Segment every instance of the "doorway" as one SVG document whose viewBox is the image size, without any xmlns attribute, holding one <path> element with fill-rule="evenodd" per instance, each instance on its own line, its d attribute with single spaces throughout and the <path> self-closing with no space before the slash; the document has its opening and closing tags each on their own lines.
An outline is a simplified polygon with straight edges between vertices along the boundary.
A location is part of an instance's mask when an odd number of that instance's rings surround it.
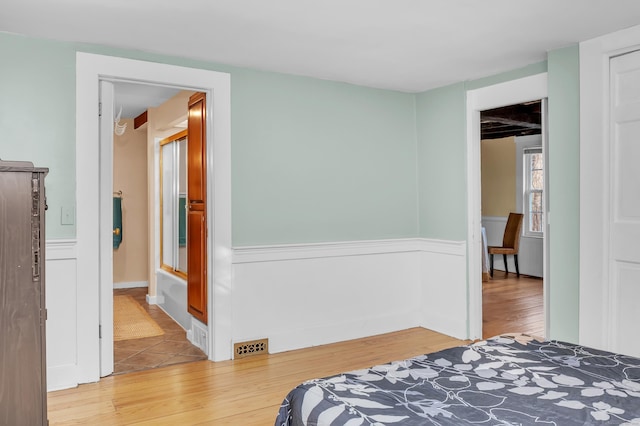
<svg viewBox="0 0 640 426">
<path fill-rule="evenodd" d="M 230 80 L 228 74 L 224 73 L 78 52 L 76 58 L 76 121 L 77 243 L 78 249 L 77 276 L 79 285 L 76 302 L 77 370 L 77 383 L 96 381 L 108 366 L 103 365 L 103 360 L 108 361 L 109 348 L 101 343 L 113 338 L 111 301 L 112 284 L 101 275 L 107 268 L 100 256 L 112 250 L 112 215 L 98 206 L 107 205 L 112 195 L 111 180 L 105 181 L 100 178 L 100 170 L 110 169 L 102 161 L 101 150 L 113 149 L 100 146 L 98 134 L 99 81 L 107 78 L 113 81 L 121 80 L 173 86 L 207 93 L 212 101 L 208 107 L 208 124 L 212 130 L 207 136 L 207 164 L 211 171 L 214 184 L 209 188 L 211 199 L 209 228 L 214 231 L 208 243 L 211 254 L 207 265 L 211 273 L 208 281 L 210 316 L 209 360 L 222 360 L 231 358 L 231 294 L 229 278 L 231 274 L 230 145 Z M 113 106 L 105 105 L 103 99 L 103 108 L 108 111 Z"/>
<path fill-rule="evenodd" d="M 545 73 L 469 91 L 467 93 L 467 144 L 468 230 L 468 249 L 469 321 L 468 338 L 473 339 L 480 339 L 483 335 L 482 259 L 483 245 L 482 239 L 481 178 L 481 125 L 480 121 L 481 111 L 543 99 L 547 98 L 547 75 Z M 545 332 L 548 336 L 548 291 L 549 283 L 547 269 L 549 252 L 548 248 L 549 232 L 548 222 L 545 220 L 545 238 L 543 246 L 543 300 Z M 547 155 L 547 137 L 543 135 L 543 152 Z M 545 186 L 545 206 L 549 206 L 546 199 L 548 193 Z M 547 157 L 544 162 L 548 164 Z M 545 210 L 544 215 L 549 214 Z"/>
<path fill-rule="evenodd" d="M 542 99 L 482 111 L 480 115 L 481 135 L 481 218 L 483 241 L 490 249 L 484 253 L 482 294 L 483 304 L 483 323 L 482 338 L 486 339 L 503 333 L 520 332 L 544 337 L 543 294 L 544 211 L 544 188 L 545 168 L 542 141 L 546 126 L 546 100 Z M 513 223 L 520 223 L 518 233 L 509 231 L 508 218 Z M 502 256 L 499 251 L 516 253 Z M 495 250 L 499 254 L 490 254 Z"/>
<path fill-rule="evenodd" d="M 187 313 L 186 295 L 187 289 L 185 203 L 187 171 L 186 156 L 188 101 L 193 92 L 171 87 L 118 81 L 114 83 L 102 82 L 103 86 L 112 85 L 116 117 L 111 142 L 113 146 L 114 231 L 113 265 L 113 303 L 114 309 L 113 372 L 117 374 L 206 359 L 206 347 L 198 348 L 188 340 L 187 333 L 191 328 L 191 318 Z M 150 239 L 148 234 L 160 234 L 158 239 Z M 159 216 L 159 222 L 148 219 Z M 109 129 L 112 123 L 108 122 L 103 125 Z M 111 87 L 103 87 L 103 95 Z M 155 264 L 155 259 L 160 259 L 160 265 Z"/>
</svg>

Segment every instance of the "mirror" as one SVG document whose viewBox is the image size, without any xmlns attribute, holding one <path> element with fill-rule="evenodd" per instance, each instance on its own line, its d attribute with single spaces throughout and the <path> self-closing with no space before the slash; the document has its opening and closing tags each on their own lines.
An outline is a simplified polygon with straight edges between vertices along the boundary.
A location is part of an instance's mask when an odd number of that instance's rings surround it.
<svg viewBox="0 0 640 426">
<path fill-rule="evenodd" d="M 187 205 L 186 201 L 187 191 L 187 131 L 185 130 L 160 141 L 160 250 L 161 268 L 187 279 L 187 248 L 186 211 Z"/>
</svg>

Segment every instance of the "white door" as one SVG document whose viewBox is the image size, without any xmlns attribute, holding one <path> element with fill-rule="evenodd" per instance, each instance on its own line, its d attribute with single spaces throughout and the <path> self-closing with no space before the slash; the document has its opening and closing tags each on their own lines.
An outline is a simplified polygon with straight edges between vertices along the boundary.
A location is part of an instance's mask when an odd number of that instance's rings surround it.
<svg viewBox="0 0 640 426">
<path fill-rule="evenodd" d="M 104 377 L 113 373 L 114 364 L 113 347 L 113 232 L 112 228 L 113 220 L 113 134 L 114 112 L 114 86 L 112 82 L 100 80 L 100 103 L 101 107 L 100 122 L 99 154 L 100 158 L 99 183 L 99 254 L 100 258 L 99 285 L 100 310 L 99 314 L 100 324 L 100 376 Z"/>
<path fill-rule="evenodd" d="M 610 59 L 611 98 L 610 113 L 610 160 L 609 169 L 610 183 L 609 228 L 610 232 L 609 249 L 609 322 L 610 326 L 609 339 L 609 347 L 614 351 L 636 356 L 640 356 L 640 339 L 637 339 L 637 320 L 640 309 L 640 52 L 634 52 Z"/>
</svg>

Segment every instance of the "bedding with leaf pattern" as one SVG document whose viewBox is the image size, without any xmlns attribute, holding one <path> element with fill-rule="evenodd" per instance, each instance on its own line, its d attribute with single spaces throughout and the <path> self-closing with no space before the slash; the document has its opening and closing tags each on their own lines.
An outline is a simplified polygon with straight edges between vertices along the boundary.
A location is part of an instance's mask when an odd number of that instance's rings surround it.
<svg viewBox="0 0 640 426">
<path fill-rule="evenodd" d="M 527 336 L 499 336 L 499 337 L 426 355 L 303 383 L 290 392 L 282 403 L 275 426 L 436 425 L 640 425 L 640 359 L 558 341 L 539 341 Z"/>
</svg>

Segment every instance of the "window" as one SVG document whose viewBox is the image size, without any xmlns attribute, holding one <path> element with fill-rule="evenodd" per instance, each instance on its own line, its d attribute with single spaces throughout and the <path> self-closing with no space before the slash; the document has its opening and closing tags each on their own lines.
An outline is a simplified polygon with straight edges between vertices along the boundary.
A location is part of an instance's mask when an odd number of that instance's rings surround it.
<svg viewBox="0 0 640 426">
<path fill-rule="evenodd" d="M 524 172 L 525 176 L 524 183 L 524 199 L 525 225 L 524 234 L 530 236 L 543 236 L 544 226 L 543 203 L 544 173 L 544 161 L 541 147 L 524 148 Z"/>
</svg>

